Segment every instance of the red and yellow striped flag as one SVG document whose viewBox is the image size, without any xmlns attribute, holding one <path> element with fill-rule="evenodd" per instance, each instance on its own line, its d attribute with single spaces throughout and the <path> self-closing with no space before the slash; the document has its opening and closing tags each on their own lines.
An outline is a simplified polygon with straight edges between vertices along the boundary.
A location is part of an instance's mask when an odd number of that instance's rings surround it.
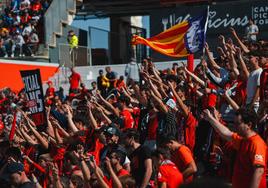
<svg viewBox="0 0 268 188">
<path fill-rule="evenodd" d="M 157 35 L 150 38 L 145 39 L 139 36 L 134 35 L 132 39 L 132 45 L 142 44 L 146 45 L 150 47 L 156 51 L 165 55 L 178 58 L 187 56 L 190 54 L 194 53 L 203 48 L 205 41 L 206 27 L 207 17 L 207 13 L 201 16 L 182 22 L 164 31 Z"/>
</svg>

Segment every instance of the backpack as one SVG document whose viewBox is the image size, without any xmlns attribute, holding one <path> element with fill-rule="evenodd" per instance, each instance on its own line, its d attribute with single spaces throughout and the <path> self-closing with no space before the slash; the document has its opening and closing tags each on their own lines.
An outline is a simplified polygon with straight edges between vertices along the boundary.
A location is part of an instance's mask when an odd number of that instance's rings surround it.
<svg viewBox="0 0 268 188">
<path fill-rule="evenodd" d="M 178 133 L 177 122 L 176 114 L 169 110 L 167 114 L 159 112 L 158 115 L 158 120 L 157 137 L 157 143 L 160 143 L 162 138 L 167 135 L 172 136 L 176 138 L 178 137 Z"/>
</svg>

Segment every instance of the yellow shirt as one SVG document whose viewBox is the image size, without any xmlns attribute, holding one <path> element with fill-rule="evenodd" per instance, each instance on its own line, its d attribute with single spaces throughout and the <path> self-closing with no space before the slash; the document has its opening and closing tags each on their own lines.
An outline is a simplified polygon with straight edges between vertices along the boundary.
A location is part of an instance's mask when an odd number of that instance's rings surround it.
<svg viewBox="0 0 268 188">
<path fill-rule="evenodd" d="M 69 42 L 70 48 L 73 48 L 78 47 L 78 37 L 75 35 L 73 35 L 70 40 Z"/>
</svg>

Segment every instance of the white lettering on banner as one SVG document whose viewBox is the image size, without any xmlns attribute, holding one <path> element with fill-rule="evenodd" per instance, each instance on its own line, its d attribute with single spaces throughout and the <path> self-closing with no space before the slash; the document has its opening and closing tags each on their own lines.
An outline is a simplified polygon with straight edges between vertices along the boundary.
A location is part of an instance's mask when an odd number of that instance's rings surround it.
<svg viewBox="0 0 268 188">
<path fill-rule="evenodd" d="M 38 82 L 38 75 L 36 74 L 28 76 L 24 77 L 23 76 L 23 81 L 25 86 L 26 94 L 27 98 L 29 102 L 28 106 L 32 114 L 34 113 L 41 112 L 42 112 L 44 107 L 43 106 L 43 102 L 41 96 L 41 87 Z"/>
<path fill-rule="evenodd" d="M 24 81 L 26 91 L 31 91 L 35 90 L 40 89 L 40 87 L 38 83 L 38 80 L 37 75 L 30 75 L 32 76 L 28 76 L 23 78 L 23 83 Z"/>
<path fill-rule="evenodd" d="M 255 6 L 257 7 L 252 7 L 252 17 L 255 23 L 255 24 L 260 25 L 264 25 L 268 24 L 268 6 Z"/>
<path fill-rule="evenodd" d="M 227 27 L 241 26 L 243 27 L 247 25 L 248 23 L 248 16 L 246 15 L 239 17 L 231 17 L 229 13 L 226 14 L 225 17 L 217 17 L 217 12 L 215 11 L 210 11 L 209 13 L 208 28 L 212 28 L 216 29 L 222 27 Z M 176 18 L 175 14 L 172 14 L 167 17 L 163 18 L 162 17 L 163 30 L 167 29 L 167 25 L 171 26 L 170 27 L 174 25 L 182 22 L 192 17 L 190 16 L 192 15 L 188 14 L 185 16 L 180 16 Z M 171 20 L 174 19 L 176 20 Z"/>
</svg>

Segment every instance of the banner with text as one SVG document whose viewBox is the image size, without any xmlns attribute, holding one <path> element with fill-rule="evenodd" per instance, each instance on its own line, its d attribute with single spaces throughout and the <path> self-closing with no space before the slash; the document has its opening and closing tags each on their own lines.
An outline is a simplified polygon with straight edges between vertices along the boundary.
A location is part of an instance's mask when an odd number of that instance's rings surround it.
<svg viewBox="0 0 268 188">
<path fill-rule="evenodd" d="M 219 2 L 215 5 L 211 5 L 209 13 L 207 33 L 206 37 L 207 41 L 214 52 L 218 44 L 218 36 L 221 34 L 227 37 L 232 37 L 228 28 L 232 27 L 236 30 L 240 37 L 244 37 L 249 18 L 252 18 L 259 29 L 260 33 L 258 36 L 258 40 L 263 39 L 267 40 L 268 32 L 268 5 L 267 1 L 261 0 L 260 1 L 232 2 Z M 193 6 L 181 5 L 176 8 L 168 9 L 163 9 L 157 10 L 150 12 L 150 36 L 153 36 L 173 26 L 178 23 L 200 14 L 207 6 Z M 175 60 L 168 57 L 166 57 L 156 52 L 152 51 L 152 58 L 156 61 L 162 61 Z"/>
<path fill-rule="evenodd" d="M 45 128 L 47 124 L 46 119 L 46 112 L 44 102 L 44 98 L 42 84 L 40 72 L 39 68 L 34 70 L 32 70 L 20 71 L 20 72 L 24 85 L 26 96 L 28 101 L 27 104 L 28 107 L 31 115 L 31 118 L 35 123 L 39 130 L 41 129 L 41 130 Z"/>
</svg>

